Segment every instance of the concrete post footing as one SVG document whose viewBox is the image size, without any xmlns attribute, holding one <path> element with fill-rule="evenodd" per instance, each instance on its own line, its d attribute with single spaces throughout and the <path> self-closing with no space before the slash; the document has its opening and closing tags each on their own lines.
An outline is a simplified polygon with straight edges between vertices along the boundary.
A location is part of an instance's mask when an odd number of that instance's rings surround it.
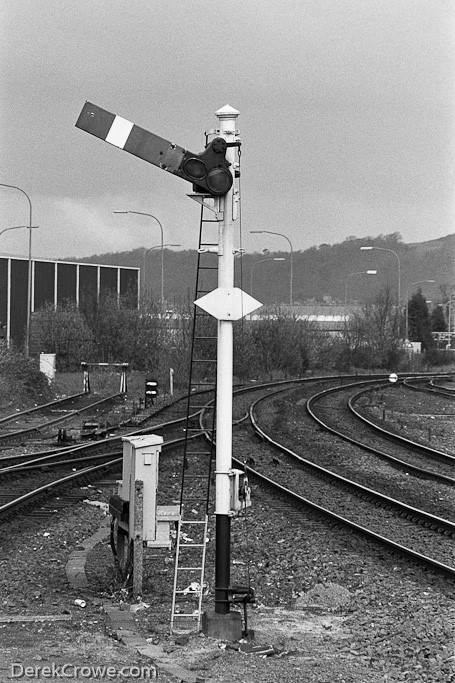
<svg viewBox="0 0 455 683">
<path fill-rule="evenodd" d="M 202 631 L 206 636 L 217 639 L 231 641 L 239 641 L 242 637 L 242 617 L 240 612 L 232 611 L 226 614 L 220 614 L 212 611 L 202 613 Z"/>
</svg>

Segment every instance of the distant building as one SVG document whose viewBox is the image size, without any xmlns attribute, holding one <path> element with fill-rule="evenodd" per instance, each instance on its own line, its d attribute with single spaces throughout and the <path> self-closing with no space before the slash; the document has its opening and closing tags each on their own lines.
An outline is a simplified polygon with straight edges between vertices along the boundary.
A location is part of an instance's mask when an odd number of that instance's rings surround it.
<svg viewBox="0 0 455 683">
<path fill-rule="evenodd" d="M 128 297 L 130 307 L 137 307 L 139 298 L 139 268 L 47 260 L 32 260 L 31 293 L 31 314 L 49 304 L 54 307 L 68 301 L 73 302 L 82 309 L 90 309 L 104 293 L 111 293 L 120 297 Z M 5 337 L 9 345 L 11 341 L 18 346 L 23 346 L 26 334 L 28 291 L 28 259 L 16 257 L 0 257 L 0 337 Z"/>
<path fill-rule="evenodd" d="M 335 335 L 340 335 L 353 313 L 361 309 L 355 306 L 346 306 L 335 304 L 314 304 L 296 304 L 292 306 L 284 304 L 276 306 L 264 306 L 247 317 L 250 320 L 271 319 L 279 317 L 281 315 L 293 317 L 294 319 L 304 321 L 312 324 L 313 328 L 318 331 L 323 331 Z"/>
</svg>

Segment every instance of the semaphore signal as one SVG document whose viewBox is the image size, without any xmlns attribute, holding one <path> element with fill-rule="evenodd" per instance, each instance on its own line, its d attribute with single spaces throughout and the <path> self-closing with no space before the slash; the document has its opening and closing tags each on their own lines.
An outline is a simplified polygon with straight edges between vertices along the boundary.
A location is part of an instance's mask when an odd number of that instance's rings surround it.
<svg viewBox="0 0 455 683">
<path fill-rule="evenodd" d="M 223 137 L 215 137 L 202 153 L 196 154 L 189 151 L 144 129 L 129 121 L 89 102 L 86 102 L 76 123 L 77 127 L 166 171 L 192 183 L 196 192 L 206 193 L 211 196 L 223 196 L 231 189 L 233 181 L 230 165 L 225 156 L 228 144 Z"/>
</svg>

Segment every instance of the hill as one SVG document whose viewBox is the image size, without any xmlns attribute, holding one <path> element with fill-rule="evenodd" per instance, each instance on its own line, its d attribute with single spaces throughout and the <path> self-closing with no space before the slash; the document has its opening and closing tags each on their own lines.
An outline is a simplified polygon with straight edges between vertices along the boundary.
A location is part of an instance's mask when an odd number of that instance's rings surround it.
<svg viewBox="0 0 455 683">
<path fill-rule="evenodd" d="M 455 234 L 427 242 L 407 244 L 403 243 L 398 233 L 365 238 L 348 237 L 345 241 L 332 245 L 324 244 L 293 253 L 293 303 L 323 302 L 344 303 L 345 299 L 362 302 L 371 299 L 387 285 L 396 293 L 400 273 L 402 303 L 417 290 L 419 282 L 429 279 L 435 280 L 435 284 L 422 284 L 423 293 L 435 303 L 442 301 L 442 295 L 455 290 Z M 290 252 L 271 252 L 266 255 L 270 262 L 264 261 L 264 253 L 244 254 L 236 263 L 236 285 L 249 292 L 252 281 L 251 276 L 253 265 L 262 259 L 261 266 L 254 268 L 253 295 L 263 303 L 290 303 Z M 197 256 L 196 250 L 174 251 L 164 249 L 164 289 L 166 298 L 170 304 L 191 301 L 194 297 Z M 128 252 L 107 253 L 76 260 L 95 263 L 139 267 L 153 295 L 158 297 L 161 277 L 161 254 L 159 249 L 148 253 L 144 263 L 145 249 L 136 249 Z M 366 275 L 366 270 L 377 270 L 377 275 Z M 361 252 L 361 246 L 370 246 L 375 248 Z M 272 258 L 285 258 L 285 262 L 273 262 Z"/>
</svg>

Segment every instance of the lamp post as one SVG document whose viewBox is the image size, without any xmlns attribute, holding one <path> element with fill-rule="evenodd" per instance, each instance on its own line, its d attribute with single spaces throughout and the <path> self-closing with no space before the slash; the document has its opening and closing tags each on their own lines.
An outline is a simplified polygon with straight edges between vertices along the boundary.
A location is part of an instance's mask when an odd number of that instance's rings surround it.
<svg viewBox="0 0 455 683">
<path fill-rule="evenodd" d="M 164 244 L 163 227 L 159 219 L 155 216 L 149 213 L 142 212 L 129 210 L 117 210 L 112 212 L 115 214 L 134 214 L 138 215 L 147 216 L 156 220 L 160 228 L 161 234 L 161 241 L 160 245 L 161 251 L 161 294 L 160 299 L 162 307 L 164 304 Z"/>
<path fill-rule="evenodd" d="M 362 274 L 371 275 L 375 275 L 377 274 L 377 270 L 369 270 L 365 271 L 355 272 L 347 276 L 345 284 L 345 308 L 347 307 L 348 289 L 348 282 L 349 278 L 358 275 L 364 275 Z"/>
<path fill-rule="evenodd" d="M 275 257 L 277 258 L 273 258 L 261 259 L 257 261 L 252 263 L 250 279 L 250 293 L 252 296 L 253 290 L 253 279 L 254 267 L 258 265 L 259 263 L 267 261 L 285 261 L 285 258 Z"/>
<path fill-rule="evenodd" d="M 433 279 L 427 279 L 425 280 L 417 281 L 409 284 L 406 290 L 406 296 L 405 319 L 405 338 L 408 342 L 409 324 L 408 310 L 409 298 L 409 289 L 414 286 L 425 283 L 433 283 L 436 281 Z"/>
<path fill-rule="evenodd" d="M 33 227 L 32 222 L 32 204 L 29 196 L 24 190 L 16 186 L 4 183 L 0 183 L 0 186 L 14 189 L 20 191 L 27 199 L 29 206 L 29 223 L 27 227 L 29 231 L 28 252 L 28 276 L 27 299 L 26 333 L 25 350 L 26 359 L 30 357 L 30 335 L 31 321 L 32 291 L 32 231 Z"/>
<path fill-rule="evenodd" d="M 0 235 L 1 235 L 7 231 L 9 230 L 22 229 L 30 229 L 30 226 L 22 225 L 20 226 L 14 226 L 6 228 L 0 231 Z M 31 226 L 32 229 L 36 229 L 40 227 L 38 226 Z"/>
<path fill-rule="evenodd" d="M 161 244 L 153 246 L 146 250 L 144 250 L 143 259 L 142 271 L 143 275 L 143 289 L 145 293 L 146 281 L 146 258 L 149 252 L 155 249 L 160 248 L 161 248 Z M 167 247 L 179 247 L 182 245 L 178 244 L 168 244 L 170 243 L 162 245 L 163 249 Z M 162 267 L 163 265 L 163 260 L 162 262 Z M 163 276 L 162 279 L 163 281 Z"/>
<path fill-rule="evenodd" d="M 453 309 L 452 305 L 454 300 L 451 295 L 451 297 L 447 305 L 448 311 L 448 343 L 446 347 L 447 351 L 448 350 L 452 348 L 451 343 L 451 329 L 452 325 L 451 318 L 451 310 L 453 313 Z"/>
<path fill-rule="evenodd" d="M 389 252 L 393 254 L 397 260 L 398 279 L 397 296 L 397 310 L 400 311 L 401 293 L 401 264 L 400 259 L 397 253 L 391 249 L 387 248 L 383 248 L 374 246 L 363 246 L 359 249 L 364 251 L 368 250 L 379 250 Z"/>
<path fill-rule="evenodd" d="M 262 230 L 254 230 L 249 232 L 252 234 L 271 234 L 280 236 L 287 240 L 289 244 L 290 248 L 290 305 L 292 310 L 293 300 L 293 249 L 292 244 L 289 238 L 285 235 L 281 233 L 272 231 Z"/>
</svg>

